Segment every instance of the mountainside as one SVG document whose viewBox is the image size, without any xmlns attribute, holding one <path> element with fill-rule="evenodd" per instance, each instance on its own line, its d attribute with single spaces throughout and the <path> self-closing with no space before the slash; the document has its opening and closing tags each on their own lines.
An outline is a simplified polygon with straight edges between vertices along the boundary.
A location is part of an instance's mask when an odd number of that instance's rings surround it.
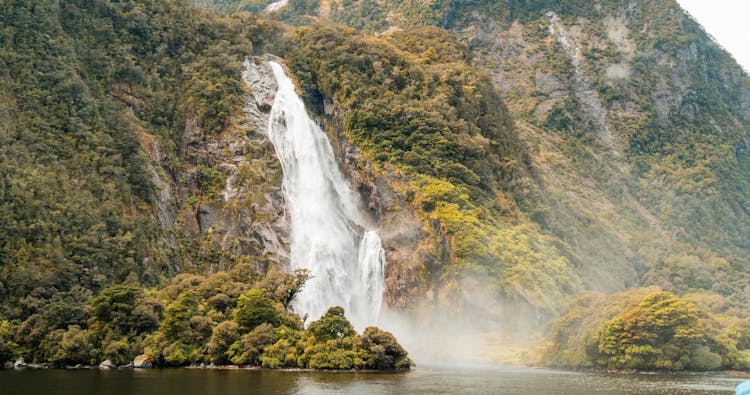
<svg viewBox="0 0 750 395">
<path fill-rule="evenodd" d="M 459 331 L 550 332 L 543 362 L 554 365 L 622 368 L 697 369 L 750 367 L 750 325 L 746 306 L 750 299 L 750 77 L 672 0 L 400 2 L 291 0 L 268 9 L 269 1 L 198 1 L 199 8 L 184 1 L 118 2 L 61 0 L 54 2 L 2 3 L 0 90 L 0 301 L 0 354 L 13 342 L 26 354 L 57 329 L 92 326 L 91 303 L 103 289 L 123 283 L 159 288 L 180 272 L 202 275 L 245 269 L 260 277 L 289 267 L 289 221 L 280 187 L 281 169 L 265 131 L 273 98 L 272 88 L 244 73 L 246 57 L 271 52 L 287 66 L 309 111 L 327 133 L 343 173 L 362 198 L 364 216 L 377 226 L 386 252 L 384 313 L 452 331 L 456 314 L 466 318 Z M 661 313 L 683 317 L 682 321 L 644 329 L 648 334 L 630 334 L 626 321 L 665 322 Z"/>
</svg>

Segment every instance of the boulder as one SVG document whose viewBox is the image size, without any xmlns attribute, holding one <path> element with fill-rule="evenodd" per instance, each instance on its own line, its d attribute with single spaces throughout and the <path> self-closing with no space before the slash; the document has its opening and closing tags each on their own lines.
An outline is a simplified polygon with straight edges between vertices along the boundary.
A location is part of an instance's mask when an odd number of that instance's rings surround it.
<svg viewBox="0 0 750 395">
<path fill-rule="evenodd" d="M 99 364 L 99 369 L 103 369 L 106 370 L 111 369 L 117 367 L 108 359 L 106 360 L 105 360 Z"/>
<path fill-rule="evenodd" d="M 14 366 L 16 368 L 22 368 L 27 366 L 23 358 L 20 358 L 15 361 Z"/>
<path fill-rule="evenodd" d="M 153 363 L 154 359 L 152 355 L 146 354 L 142 354 L 137 356 L 136 356 L 133 362 L 133 367 L 136 368 L 149 368 L 153 367 Z"/>
</svg>

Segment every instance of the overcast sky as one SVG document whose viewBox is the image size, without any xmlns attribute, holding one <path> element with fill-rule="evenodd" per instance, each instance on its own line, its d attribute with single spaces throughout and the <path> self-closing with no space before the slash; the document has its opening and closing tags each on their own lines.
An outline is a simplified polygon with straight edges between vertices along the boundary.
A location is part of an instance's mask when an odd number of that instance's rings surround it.
<svg viewBox="0 0 750 395">
<path fill-rule="evenodd" d="M 737 61 L 746 71 L 750 71 L 750 0 L 677 0 L 683 8 L 687 10 L 722 46 L 730 52 Z"/>
</svg>

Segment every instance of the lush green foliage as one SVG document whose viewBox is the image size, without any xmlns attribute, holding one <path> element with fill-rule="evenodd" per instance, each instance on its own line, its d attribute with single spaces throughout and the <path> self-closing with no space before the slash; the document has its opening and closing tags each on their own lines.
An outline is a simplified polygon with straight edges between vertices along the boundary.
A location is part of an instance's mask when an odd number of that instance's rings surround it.
<svg viewBox="0 0 750 395">
<path fill-rule="evenodd" d="M 194 7 L 190 2 L 179 0 L 117 2 L 64 0 L 60 1 L 0 2 L 0 203 L 0 320 L 25 320 L 33 315 L 47 328 L 65 330 L 71 325 L 87 326 L 86 305 L 93 303 L 95 323 L 120 336 L 152 330 L 158 314 L 137 285 L 155 286 L 173 273 L 176 267 L 199 260 L 190 249 L 182 249 L 155 220 L 153 175 L 143 148 L 150 141 L 158 141 L 166 156 L 163 165 L 175 176 L 195 165 L 180 145 L 187 124 L 194 124 L 203 134 L 221 133 L 243 105 L 246 90 L 240 76 L 243 58 L 260 45 L 259 24 L 248 14 L 221 17 Z M 198 188 L 209 196 L 219 180 L 215 168 L 199 166 Z M 99 294 L 105 288 L 125 281 L 127 285 Z"/>
<path fill-rule="evenodd" d="M 718 368 L 721 364 L 721 356 L 709 352 L 704 346 L 705 340 L 702 327 L 695 306 L 678 298 L 668 292 L 658 292 L 648 296 L 635 307 L 618 315 L 600 326 L 596 334 L 598 349 L 601 356 L 597 364 L 615 368 L 621 368 L 678 370 L 689 368 L 700 370 L 709 370 Z"/>
<path fill-rule="evenodd" d="M 525 155 L 497 93 L 493 88 L 488 76 L 466 64 L 466 49 L 450 34 L 437 29 L 424 28 L 395 34 L 381 40 L 328 26 L 301 29 L 296 38 L 300 49 L 290 54 L 290 65 L 302 81 L 303 92 L 308 102 L 315 103 L 317 97 L 331 98 L 347 109 L 344 126 L 356 144 L 369 152 L 377 162 L 397 163 L 412 172 L 447 180 L 477 196 L 497 189 L 499 183 L 523 176 Z"/>
<path fill-rule="evenodd" d="M 358 335 L 347 320 L 341 307 L 333 307 L 320 320 L 310 323 L 308 330 L 304 330 L 299 317 L 285 308 L 292 301 L 287 297 L 298 293 L 309 275 L 303 270 L 288 274 L 274 273 L 264 278 L 247 278 L 247 265 L 238 265 L 232 271 L 218 273 L 208 277 L 185 274 L 174 277 L 159 291 L 147 290 L 133 284 L 119 284 L 105 289 L 87 303 L 84 324 L 55 329 L 38 313 L 23 321 L 0 321 L 0 357 L 4 360 L 21 357 L 29 361 L 49 362 L 60 365 L 95 364 L 106 358 L 119 365 L 130 363 L 137 354 L 148 353 L 159 366 L 174 366 L 205 363 L 271 367 L 296 367 L 320 369 L 408 369 L 411 363 L 403 349 L 390 334 L 373 327 L 367 328 L 362 336 Z M 277 285 L 272 293 L 262 287 L 270 283 Z"/>
<path fill-rule="evenodd" d="M 241 295 L 238 300 L 237 307 L 234 314 L 234 319 L 244 331 L 248 331 L 252 330 L 259 325 L 265 323 L 274 323 L 276 316 L 271 300 L 265 296 L 266 291 L 263 289 L 255 289 L 247 292 Z"/>
<path fill-rule="evenodd" d="M 558 366 L 637 370 L 716 370 L 720 368 L 747 369 L 748 360 L 747 337 L 749 328 L 747 318 L 727 316 L 724 310 L 729 303 L 718 295 L 692 294 L 679 298 L 668 292 L 651 289 L 636 289 L 607 298 L 603 295 L 590 294 L 578 299 L 575 304 L 553 327 L 552 343 L 545 356 L 546 363 Z"/>
</svg>

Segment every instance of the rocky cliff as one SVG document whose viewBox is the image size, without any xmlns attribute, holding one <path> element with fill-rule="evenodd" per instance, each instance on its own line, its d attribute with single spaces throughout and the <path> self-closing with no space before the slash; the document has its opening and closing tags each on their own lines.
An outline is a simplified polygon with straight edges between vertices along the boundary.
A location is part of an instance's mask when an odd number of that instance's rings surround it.
<svg viewBox="0 0 750 395">
<path fill-rule="evenodd" d="M 388 3 L 355 2 L 345 7 L 337 2 L 321 2 L 315 13 L 363 30 L 374 37 L 367 44 L 372 52 L 379 42 L 390 42 L 409 53 L 429 60 L 429 43 L 447 41 L 435 30 L 430 38 L 421 35 L 419 25 L 433 24 L 451 31 L 455 40 L 466 45 L 467 62 L 490 73 L 500 97 L 494 105 L 507 105 L 514 122 L 513 135 L 524 143 L 521 149 L 531 160 L 523 179 L 534 185 L 540 199 L 512 215 L 495 213 L 506 224 L 516 222 L 535 224 L 548 236 L 587 288 L 609 292 L 640 285 L 656 284 L 671 290 L 722 290 L 740 301 L 747 297 L 742 289 L 742 270 L 726 269 L 745 267 L 747 223 L 746 198 L 748 160 L 744 149 L 748 135 L 748 78 L 737 65 L 675 2 L 605 1 L 591 7 L 573 2 L 562 5 L 537 0 L 528 4 L 483 2 Z M 344 119 L 352 105 L 340 103 L 343 92 L 329 89 L 326 117 Z M 688 255 L 705 262 L 713 257 L 731 262 L 728 267 L 708 264 L 700 268 L 682 262 L 680 270 L 668 262 L 683 261 Z M 720 283 L 692 283 L 704 270 L 723 279 Z M 421 240 L 433 237 L 433 245 L 440 245 L 440 239 L 423 220 Z M 304 10 L 293 4 L 280 14 L 287 19 Z M 506 184 L 492 187 L 521 201 Z M 359 166 L 342 152 L 349 169 Z M 340 135 L 347 126 L 338 125 L 329 129 Z M 434 56 L 448 57 L 433 44 Z M 325 77 L 314 76 L 319 89 Z M 435 230 L 446 224 L 437 222 L 432 224 Z M 362 78 L 374 78 L 363 70 Z"/>
</svg>

